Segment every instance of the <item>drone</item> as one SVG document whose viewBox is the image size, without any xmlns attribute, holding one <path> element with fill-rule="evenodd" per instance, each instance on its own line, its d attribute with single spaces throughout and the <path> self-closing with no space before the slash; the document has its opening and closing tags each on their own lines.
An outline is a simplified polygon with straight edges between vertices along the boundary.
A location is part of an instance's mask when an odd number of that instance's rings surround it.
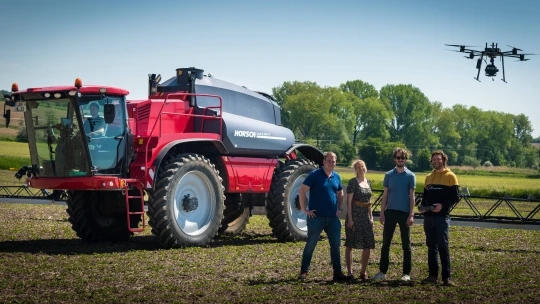
<svg viewBox="0 0 540 304">
<path fill-rule="evenodd" d="M 468 53 L 468 55 L 463 57 L 470 59 L 474 59 L 475 57 L 479 57 L 477 61 L 476 69 L 478 69 L 478 73 L 475 79 L 480 82 L 479 77 L 482 65 L 482 61 L 486 62 L 485 72 L 485 76 L 491 77 L 494 82 L 493 76 L 494 78 L 499 70 L 495 65 L 493 60 L 497 57 L 501 57 L 503 76 L 502 81 L 506 83 L 505 76 L 504 61 L 504 57 L 510 57 L 520 59 L 517 61 L 527 61 L 531 59 L 525 57 L 525 56 L 534 55 L 538 54 L 532 54 L 518 53 L 521 49 L 514 47 L 508 45 L 508 47 L 513 48 L 509 51 L 503 51 L 499 48 L 497 43 L 492 43 L 490 48 L 486 42 L 485 50 L 481 51 L 468 48 L 473 46 L 458 45 L 454 45 L 446 44 L 444 45 L 454 47 L 459 47 L 459 51 L 457 50 L 452 50 L 456 52 Z M 486 58 L 490 58 L 490 64 L 487 63 Z"/>
</svg>

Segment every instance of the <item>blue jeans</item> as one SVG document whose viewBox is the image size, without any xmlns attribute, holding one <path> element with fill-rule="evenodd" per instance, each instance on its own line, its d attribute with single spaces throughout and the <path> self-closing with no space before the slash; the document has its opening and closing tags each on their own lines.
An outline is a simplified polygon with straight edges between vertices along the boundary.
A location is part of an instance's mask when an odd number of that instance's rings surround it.
<svg viewBox="0 0 540 304">
<path fill-rule="evenodd" d="M 438 262 L 439 254 L 441 261 L 441 275 L 443 280 L 450 278 L 450 257 L 448 244 L 449 234 L 450 218 L 447 216 L 424 216 L 424 229 L 426 237 L 426 244 L 428 248 L 428 260 L 429 276 L 437 278 L 439 269 Z"/>
<path fill-rule="evenodd" d="M 331 217 L 324 217 L 318 216 L 314 218 L 307 218 L 307 227 L 308 231 L 306 244 L 303 251 L 301 270 L 301 272 L 308 272 L 313 254 L 315 248 L 323 230 L 326 232 L 330 246 L 330 254 L 333 267 L 334 273 L 341 273 L 340 249 L 341 237 L 341 222 L 337 216 Z"/>
</svg>

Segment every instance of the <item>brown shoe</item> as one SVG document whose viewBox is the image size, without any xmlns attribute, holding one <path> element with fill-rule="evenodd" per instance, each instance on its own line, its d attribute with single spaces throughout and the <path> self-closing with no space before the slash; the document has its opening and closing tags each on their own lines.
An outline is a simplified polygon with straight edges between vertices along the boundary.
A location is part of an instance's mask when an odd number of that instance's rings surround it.
<svg viewBox="0 0 540 304">
<path fill-rule="evenodd" d="M 456 286 L 454 282 L 449 278 L 448 279 L 444 279 L 443 282 L 443 286 Z"/>
<path fill-rule="evenodd" d="M 367 273 L 362 273 L 364 274 L 360 274 L 360 281 L 364 282 L 369 280 L 369 277 Z"/>
<path fill-rule="evenodd" d="M 423 284 L 436 284 L 438 280 L 437 279 L 436 277 L 428 276 L 428 277 L 420 282 Z"/>
<path fill-rule="evenodd" d="M 302 281 L 306 280 L 307 276 L 307 272 L 301 272 L 299 276 L 298 275 L 298 280 Z"/>
</svg>

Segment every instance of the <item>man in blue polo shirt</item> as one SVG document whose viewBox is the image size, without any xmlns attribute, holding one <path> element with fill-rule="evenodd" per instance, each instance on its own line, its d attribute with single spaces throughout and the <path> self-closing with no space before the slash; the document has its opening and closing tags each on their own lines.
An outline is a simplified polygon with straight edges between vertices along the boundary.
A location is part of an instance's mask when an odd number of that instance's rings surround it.
<svg viewBox="0 0 540 304">
<path fill-rule="evenodd" d="M 410 274 L 412 266 L 412 255 L 410 239 L 410 226 L 412 226 L 414 221 L 414 212 L 416 179 L 414 174 L 404 166 L 408 157 L 408 153 L 405 149 L 399 148 L 395 148 L 393 154 L 393 158 L 396 166 L 393 170 L 386 172 L 383 183 L 384 191 L 381 200 L 380 222 L 384 225 L 383 232 L 383 242 L 381 250 L 380 265 L 380 272 L 372 278 L 375 280 L 385 280 L 389 265 L 389 254 L 390 246 L 397 223 L 400 228 L 402 244 L 402 248 L 404 252 L 403 269 L 402 281 L 406 282 L 410 281 Z"/>
<path fill-rule="evenodd" d="M 333 281 L 344 281 L 352 279 L 342 273 L 340 255 L 341 231 L 341 222 L 338 216 L 342 212 L 343 196 L 342 184 L 340 176 L 333 170 L 336 164 L 337 155 L 332 152 L 324 152 L 323 167 L 312 171 L 305 179 L 299 191 L 299 199 L 302 212 L 307 215 L 307 226 L 308 232 L 307 239 L 302 258 L 301 271 L 299 277 L 300 280 L 305 280 L 310 267 L 313 252 L 323 230 L 326 232 L 330 245 L 330 252 L 333 269 Z M 310 199 L 306 205 L 306 192 L 310 190 Z"/>
</svg>

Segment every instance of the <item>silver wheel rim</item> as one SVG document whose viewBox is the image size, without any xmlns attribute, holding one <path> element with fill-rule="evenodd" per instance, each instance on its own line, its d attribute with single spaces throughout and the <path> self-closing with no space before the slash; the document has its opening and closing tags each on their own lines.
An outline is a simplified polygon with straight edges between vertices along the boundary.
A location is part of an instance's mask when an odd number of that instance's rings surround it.
<svg viewBox="0 0 540 304">
<path fill-rule="evenodd" d="M 296 228 L 304 232 L 307 232 L 307 215 L 300 210 L 302 209 L 297 209 L 295 200 L 299 193 L 300 188 L 308 174 L 303 174 L 296 179 L 293 183 L 289 195 L 289 212 L 291 216 L 292 223 L 296 226 Z M 306 194 L 308 201 L 310 195 L 308 190 Z"/>
<path fill-rule="evenodd" d="M 217 202 L 215 194 L 211 183 L 208 177 L 203 173 L 196 171 L 192 171 L 183 176 L 176 186 L 174 197 L 174 217 L 179 228 L 188 235 L 193 236 L 197 236 L 202 234 L 207 230 L 213 219 Z M 198 205 L 195 210 L 187 211 L 183 208 L 183 199 L 187 194 L 198 199 Z"/>
</svg>

